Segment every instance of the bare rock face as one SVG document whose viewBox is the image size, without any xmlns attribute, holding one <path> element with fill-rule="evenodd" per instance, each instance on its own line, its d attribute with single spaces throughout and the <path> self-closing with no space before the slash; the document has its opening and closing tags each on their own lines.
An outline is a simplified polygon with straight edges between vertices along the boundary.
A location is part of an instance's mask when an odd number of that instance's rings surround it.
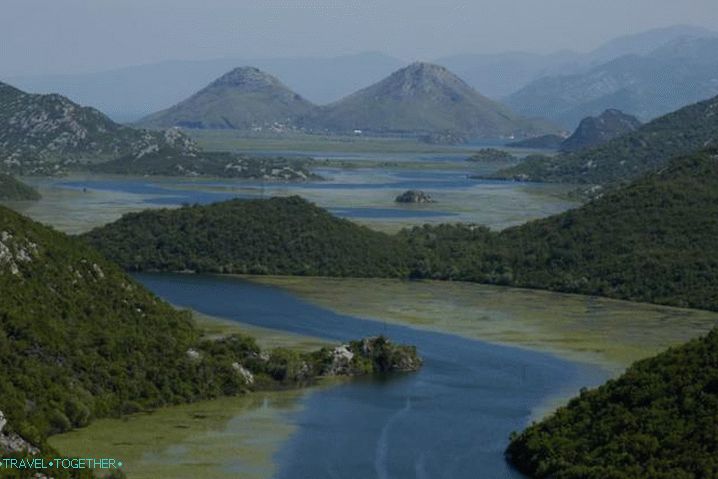
<svg viewBox="0 0 718 479">
<path fill-rule="evenodd" d="M 400 203 L 435 203 L 435 201 L 429 194 L 419 190 L 409 190 L 396 197 L 395 202 Z"/>
</svg>

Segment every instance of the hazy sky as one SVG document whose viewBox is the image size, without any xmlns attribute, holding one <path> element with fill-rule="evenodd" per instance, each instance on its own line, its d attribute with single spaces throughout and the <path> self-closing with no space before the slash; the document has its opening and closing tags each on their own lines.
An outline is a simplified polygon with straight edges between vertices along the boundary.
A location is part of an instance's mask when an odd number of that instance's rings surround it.
<svg viewBox="0 0 718 479">
<path fill-rule="evenodd" d="M 2 0 L 2 13 L 0 17 L 0 75 L 9 75 L 48 72 L 90 71 L 174 59 L 209 59 L 223 57 L 331 56 L 371 50 L 384 52 L 406 60 L 427 60 L 453 53 L 488 53 L 512 50 L 547 52 L 562 49 L 588 50 L 616 36 L 674 24 L 692 24 L 718 30 L 718 0 L 267 0 Z"/>
</svg>

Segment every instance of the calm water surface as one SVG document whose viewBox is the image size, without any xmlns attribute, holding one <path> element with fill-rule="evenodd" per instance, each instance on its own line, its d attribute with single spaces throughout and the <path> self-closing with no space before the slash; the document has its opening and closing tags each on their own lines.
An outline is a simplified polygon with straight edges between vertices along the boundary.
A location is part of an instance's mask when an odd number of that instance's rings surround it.
<svg viewBox="0 0 718 479">
<path fill-rule="evenodd" d="M 428 332 L 337 314 L 306 302 L 281 289 L 258 285 L 241 279 L 212 276 L 159 274 L 139 274 L 137 278 L 158 295 L 177 305 L 192 308 L 203 313 L 271 328 L 341 341 L 384 333 L 393 340 L 416 345 L 425 360 L 424 368 L 418 373 L 357 380 L 305 396 L 305 406 L 291 419 L 299 429 L 276 455 L 278 479 L 354 478 L 358 479 L 385 478 L 523 478 L 505 462 L 503 455 L 509 433 L 524 428 L 535 409 L 552 396 L 576 392 L 580 387 L 598 385 L 608 374 L 595 368 L 520 349 L 492 345 L 451 335 Z M 232 460 L 228 458 L 227 467 L 231 468 Z"/>
</svg>

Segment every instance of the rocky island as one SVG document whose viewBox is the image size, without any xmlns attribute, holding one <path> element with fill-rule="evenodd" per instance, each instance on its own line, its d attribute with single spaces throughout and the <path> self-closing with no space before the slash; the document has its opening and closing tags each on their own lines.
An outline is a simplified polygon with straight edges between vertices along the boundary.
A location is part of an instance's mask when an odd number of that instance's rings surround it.
<svg viewBox="0 0 718 479">
<path fill-rule="evenodd" d="M 419 190 L 408 190 L 395 198 L 395 202 L 400 203 L 434 203 L 436 202 L 429 194 Z"/>
</svg>

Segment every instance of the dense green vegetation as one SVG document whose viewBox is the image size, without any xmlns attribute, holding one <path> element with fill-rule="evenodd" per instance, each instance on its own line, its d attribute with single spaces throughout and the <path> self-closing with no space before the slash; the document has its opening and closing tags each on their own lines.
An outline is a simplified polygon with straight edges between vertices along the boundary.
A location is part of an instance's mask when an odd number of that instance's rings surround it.
<svg viewBox="0 0 718 479">
<path fill-rule="evenodd" d="M 246 390 L 295 386 L 334 371 L 327 369 L 327 351 L 299 353 L 283 350 L 262 352 L 251 337 L 234 335 L 217 340 L 204 339 L 188 313 L 176 310 L 153 295 L 94 250 L 77 240 L 0 207 L 0 378 L 0 409 L 9 422 L 2 432 L 19 434 L 25 439 L 44 448 L 44 440 L 48 435 L 83 426 L 98 417 L 113 416 L 166 405 L 240 393 Z M 337 373 L 354 374 L 410 369 L 421 364 L 413 348 L 393 345 L 381 337 L 359 343 L 370 347 L 352 347 L 357 366 Z"/>
<path fill-rule="evenodd" d="M 12 176 L 0 173 L 0 200 L 36 200 L 40 198 L 39 192 L 33 188 L 12 177 Z"/>
<path fill-rule="evenodd" d="M 652 121 L 632 132 L 616 138 L 601 146 L 573 153 L 551 157 L 534 157 L 518 165 L 497 172 L 495 177 L 535 181 L 599 184 L 625 183 L 664 166 L 673 157 L 694 152 L 716 144 L 716 133 L 718 129 L 718 97 L 691 105 Z"/>
<path fill-rule="evenodd" d="M 548 418 L 513 437 L 507 453 L 511 461 L 524 472 L 535 478 L 576 479 L 705 479 L 718 477 L 718 329 L 706 336 L 665 352 L 653 358 L 637 362 L 620 377 L 594 390 L 586 391 Z"/>
<path fill-rule="evenodd" d="M 713 152 L 676 159 L 668 168 L 608 194 L 578 209 L 496 233 L 460 225 L 435 228 L 418 228 L 404 234 L 412 244 L 420 266 L 415 276 L 487 282 L 576 293 L 591 294 L 631 300 L 717 310 L 718 306 L 718 239 L 718 220 L 713 207 L 718 201 L 718 163 Z"/>
<path fill-rule="evenodd" d="M 236 200 L 205 206 L 189 206 L 178 209 L 151 210 L 126 215 L 116 222 L 90 232 L 84 237 L 92 244 L 101 248 L 105 254 L 129 270 L 189 270 L 203 272 L 371 277 L 376 276 L 401 276 L 407 273 L 405 253 L 398 241 L 386 235 L 338 218 L 298 197 L 264 200 Z"/>
<path fill-rule="evenodd" d="M 712 206 L 718 204 L 718 162 L 713 151 L 674 160 L 669 167 L 597 199 L 580 208 L 496 233 L 476 225 L 450 225 L 415 227 L 391 237 L 337 218 L 298 197 L 248 201 L 238 200 L 206 206 L 195 206 L 172 210 L 154 210 L 125 216 L 119 221 L 88 233 L 86 239 L 122 266 L 132 270 L 180 270 L 301 275 L 403 277 L 472 281 L 605 296 L 644 302 L 718 310 L 718 217 Z"/>
</svg>

